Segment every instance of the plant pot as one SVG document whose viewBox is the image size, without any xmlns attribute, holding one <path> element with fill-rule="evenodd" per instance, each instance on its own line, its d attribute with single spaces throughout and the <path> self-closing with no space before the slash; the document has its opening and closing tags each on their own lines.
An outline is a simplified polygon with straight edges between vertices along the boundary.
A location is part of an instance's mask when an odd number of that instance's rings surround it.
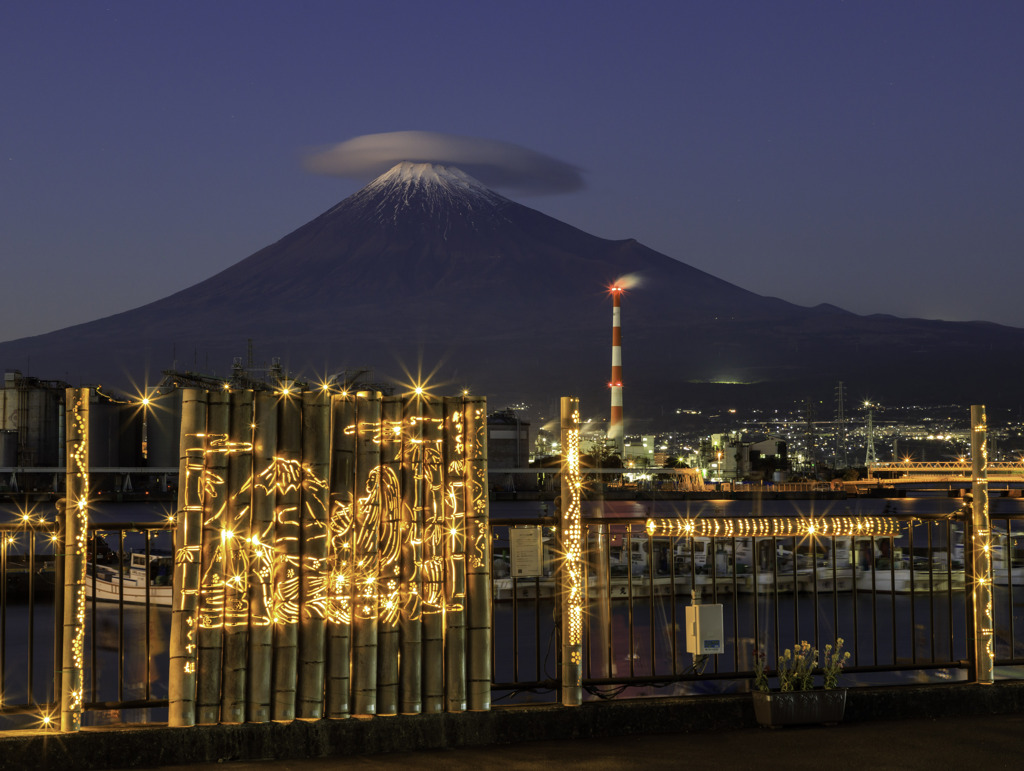
<svg viewBox="0 0 1024 771">
<path fill-rule="evenodd" d="M 810 724 L 818 723 L 833 724 L 841 722 L 844 714 L 847 688 L 836 689 L 783 692 L 752 692 L 756 719 L 760 725 L 772 727 L 787 725 Z"/>
</svg>

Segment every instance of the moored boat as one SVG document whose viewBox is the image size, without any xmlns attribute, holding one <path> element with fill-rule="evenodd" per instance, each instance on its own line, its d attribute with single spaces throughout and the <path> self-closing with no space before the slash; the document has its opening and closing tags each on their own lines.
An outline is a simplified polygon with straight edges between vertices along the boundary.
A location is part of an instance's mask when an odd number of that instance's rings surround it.
<svg viewBox="0 0 1024 771">
<path fill-rule="evenodd" d="M 101 602 L 123 602 L 127 604 L 172 606 L 172 559 L 170 555 L 150 553 L 148 565 L 146 553 L 132 552 L 129 556 L 129 564 L 122 574 L 117 566 L 89 564 L 87 568 L 86 585 L 86 597 Z"/>
</svg>

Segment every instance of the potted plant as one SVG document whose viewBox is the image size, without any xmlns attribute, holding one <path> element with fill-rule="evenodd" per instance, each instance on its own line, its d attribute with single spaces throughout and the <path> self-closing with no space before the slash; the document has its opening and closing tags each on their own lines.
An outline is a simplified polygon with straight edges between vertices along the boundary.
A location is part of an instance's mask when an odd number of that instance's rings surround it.
<svg viewBox="0 0 1024 771">
<path fill-rule="evenodd" d="M 755 689 L 752 693 L 756 717 L 759 724 L 772 727 L 787 725 L 814 723 L 834 724 L 841 721 L 845 710 L 846 688 L 838 688 L 839 675 L 850 655 L 842 650 L 843 638 L 838 638 L 835 645 L 827 644 L 821 662 L 822 688 L 814 688 L 815 675 L 819 672 L 819 653 L 805 640 L 792 649 L 787 649 L 778 658 L 777 676 L 779 689 L 775 692 L 770 689 L 766 657 L 760 650 L 755 656 Z"/>
</svg>

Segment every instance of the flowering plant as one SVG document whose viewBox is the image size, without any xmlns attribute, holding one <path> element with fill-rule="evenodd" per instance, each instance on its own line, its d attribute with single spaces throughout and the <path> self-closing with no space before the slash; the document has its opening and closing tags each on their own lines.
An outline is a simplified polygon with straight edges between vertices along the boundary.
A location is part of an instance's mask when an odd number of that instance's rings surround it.
<svg viewBox="0 0 1024 771">
<path fill-rule="evenodd" d="M 792 649 L 787 649 L 778 658 L 777 674 L 780 691 L 785 692 L 809 690 L 813 689 L 813 682 L 819 663 L 819 652 L 806 641 L 802 641 Z M 837 688 L 839 675 L 851 653 L 842 651 L 843 639 L 838 637 L 835 646 L 827 643 L 821 665 L 824 690 Z M 754 668 L 756 689 L 762 692 L 770 692 L 766 655 L 759 650 L 755 656 Z"/>
</svg>

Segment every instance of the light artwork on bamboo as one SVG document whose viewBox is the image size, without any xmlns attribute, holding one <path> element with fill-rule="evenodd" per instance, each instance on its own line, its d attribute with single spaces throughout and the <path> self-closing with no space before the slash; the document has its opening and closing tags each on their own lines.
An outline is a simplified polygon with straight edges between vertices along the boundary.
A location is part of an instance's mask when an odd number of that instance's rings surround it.
<svg viewBox="0 0 1024 771">
<path fill-rule="evenodd" d="M 444 500 L 445 505 L 444 530 L 448 581 L 445 594 L 447 603 L 443 609 L 453 612 L 463 610 L 465 595 L 465 517 L 464 483 L 463 478 L 465 471 L 465 427 L 464 416 L 461 410 L 455 410 L 450 417 L 450 428 L 454 459 L 448 463 Z"/>
<path fill-rule="evenodd" d="M 489 514 L 486 469 L 479 461 L 472 465 L 466 479 L 471 522 L 466 558 L 469 568 L 489 568 L 489 545 L 490 533 L 488 525 Z M 476 448 L 486 447 L 486 410 L 479 406 L 474 409 L 475 436 L 469 436 Z"/>
<path fill-rule="evenodd" d="M 251 496 L 289 493 L 300 489 L 327 490 L 327 482 L 313 474 L 309 467 L 293 459 L 274 457 L 270 465 L 258 474 L 249 477 L 236 495 L 240 500 L 235 521 L 224 522 L 225 502 L 215 507 L 213 515 L 203 522 L 205 526 L 220 524 L 220 540 L 213 559 L 203 574 L 201 588 L 200 626 L 204 628 L 297 623 L 300 614 L 299 583 L 303 567 L 300 560 L 285 551 L 286 542 L 297 540 L 298 512 L 295 506 L 279 506 L 272 523 L 255 532 L 250 531 Z M 310 616 L 327 617 L 327 568 L 319 559 L 305 567 L 317 574 L 312 596 L 307 598 L 304 609 Z M 224 435 L 208 436 L 204 455 L 252 451 L 252 442 L 232 442 Z M 328 539 L 328 517 L 317 495 L 304 502 L 312 520 L 320 524 L 323 533 L 313 538 Z M 201 485 L 206 496 L 216 495 L 216 484 L 224 481 L 207 470 L 203 473 Z M 198 547 L 183 547 L 179 559 L 191 560 Z M 248 591 L 251 583 L 257 590 L 250 606 Z M 228 588 L 232 590 L 233 601 L 225 603 Z M 285 534 L 275 538 L 277 530 Z"/>
<path fill-rule="evenodd" d="M 569 502 L 562 502 L 565 507 L 564 521 L 567 531 L 564 542 L 567 577 L 568 602 L 570 610 L 569 625 L 570 643 L 577 646 L 582 640 L 582 614 L 583 606 L 582 589 L 584 582 L 582 570 L 581 505 L 581 481 L 579 459 L 579 411 L 574 411 L 572 417 L 574 428 L 569 434 Z M 574 664 L 579 664 L 579 660 L 574 660 Z"/>
<path fill-rule="evenodd" d="M 388 451 L 367 473 L 361 490 L 332 496 L 330 480 L 317 475 L 306 461 L 272 455 L 269 462 L 257 460 L 254 422 L 249 436 L 233 437 L 223 433 L 183 432 L 185 452 L 183 496 L 175 558 L 179 564 L 191 564 L 201 570 L 198 586 L 183 585 L 177 601 L 185 611 L 184 595 L 196 596 L 195 612 L 185 614 L 181 666 L 186 674 L 195 674 L 199 656 L 196 630 L 268 627 L 297 624 L 303 617 L 324 619 L 329 624 L 351 626 L 358 620 L 372 620 L 393 628 L 402 621 L 462 611 L 466 602 L 465 565 L 478 568 L 488 565 L 486 465 L 466 463 L 465 415 L 456 409 L 445 418 L 411 414 L 404 419 L 345 426 L 342 435 L 354 444 L 363 437 Z M 230 491 L 223 470 L 229 457 L 237 455 L 253 461 L 239 489 Z M 275 503 L 273 521 L 261 523 L 253 516 L 262 498 Z M 486 442 L 485 405 L 476 416 L 477 443 Z M 410 576 L 401 575 L 402 553 L 416 555 Z M 403 496 L 403 468 L 417 489 L 415 496 Z M 310 549 L 310 538 L 324 541 L 326 549 Z M 280 498 L 293 501 L 295 492 L 303 492 L 299 503 L 283 505 Z M 447 467 L 443 445 L 446 437 L 452 451 Z M 432 425 L 431 440 L 423 439 L 426 424 Z M 422 503 L 420 517 L 412 509 Z"/>
<path fill-rule="evenodd" d="M 991 684 L 994 680 L 994 626 L 992 560 L 992 536 L 989 513 L 987 413 L 984 405 L 971 405 L 972 464 L 971 545 L 972 570 L 974 579 L 973 591 L 975 648 L 977 652 L 976 676 L 978 683 Z"/>
<path fill-rule="evenodd" d="M 564 450 L 562 468 L 560 529 L 561 533 L 561 547 L 564 552 L 562 598 L 564 620 L 563 665 L 563 704 L 569 706 L 578 705 L 581 699 L 583 619 L 586 579 L 584 574 L 581 501 L 582 481 L 580 466 L 580 422 L 579 399 L 563 396 L 562 403 L 561 433 Z"/>
<path fill-rule="evenodd" d="M 830 516 L 826 517 L 758 517 L 720 518 L 647 518 L 645 531 L 651 536 L 726 538 L 746 537 L 841 537 L 868 536 L 883 537 L 899 535 L 902 525 L 899 519 L 891 517 L 859 516 Z"/>
</svg>

